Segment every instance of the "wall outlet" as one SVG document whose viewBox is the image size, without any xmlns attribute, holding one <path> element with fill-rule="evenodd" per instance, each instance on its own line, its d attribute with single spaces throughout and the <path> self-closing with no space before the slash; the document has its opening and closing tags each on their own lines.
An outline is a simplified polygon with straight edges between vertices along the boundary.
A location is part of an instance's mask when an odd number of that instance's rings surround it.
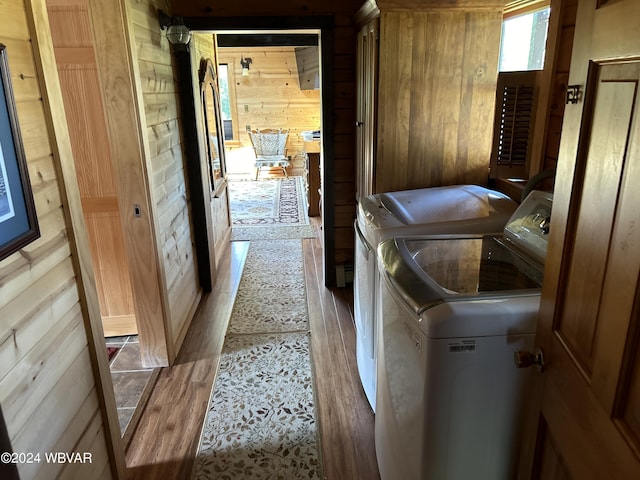
<svg viewBox="0 0 640 480">
<path fill-rule="evenodd" d="M 248 104 L 244 104 L 244 111 L 245 113 L 249 112 L 249 106 Z"/>
<path fill-rule="evenodd" d="M 248 123 L 246 126 L 246 131 L 249 132 L 251 131 L 251 127 Z"/>
</svg>

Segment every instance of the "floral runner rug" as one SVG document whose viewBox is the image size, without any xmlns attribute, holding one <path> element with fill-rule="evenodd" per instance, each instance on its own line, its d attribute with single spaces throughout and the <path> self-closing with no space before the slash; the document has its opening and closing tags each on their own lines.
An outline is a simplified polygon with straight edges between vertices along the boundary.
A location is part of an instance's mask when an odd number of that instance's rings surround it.
<svg viewBox="0 0 640 480">
<path fill-rule="evenodd" d="M 300 238 L 275 241 L 251 241 L 221 356 L 221 360 L 207 414 L 194 467 L 193 479 L 322 479 L 322 475 L 315 406 L 314 386 L 311 359 L 308 316 L 304 283 L 302 246 Z"/>
</svg>

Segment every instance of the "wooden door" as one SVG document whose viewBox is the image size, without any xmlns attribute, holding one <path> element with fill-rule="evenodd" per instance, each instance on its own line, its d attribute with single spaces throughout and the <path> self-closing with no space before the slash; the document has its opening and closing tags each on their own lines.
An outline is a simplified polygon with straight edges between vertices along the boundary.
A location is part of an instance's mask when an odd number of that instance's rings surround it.
<svg viewBox="0 0 640 480">
<path fill-rule="evenodd" d="M 540 319 L 537 340 L 545 358 L 544 371 L 534 376 L 532 401 L 527 413 L 520 478 L 552 480 L 561 479 L 640 479 L 640 189 L 640 10 L 640 3 L 636 0 L 580 1 L 577 20 L 570 83 L 583 86 L 583 98 L 577 105 L 568 104 L 565 112 Z"/>
<path fill-rule="evenodd" d="M 374 156 L 375 148 L 376 117 L 375 113 L 376 105 L 377 60 L 378 56 L 378 19 L 374 18 L 361 28 L 358 35 L 357 54 L 357 121 L 356 125 L 357 147 L 356 153 L 357 157 L 357 198 L 374 194 L 375 160 Z"/>
<path fill-rule="evenodd" d="M 133 335 L 138 333 L 128 261 L 126 254 L 109 146 L 105 117 L 89 19 L 87 2 L 80 0 L 60 1 L 48 3 L 48 10 L 56 59 L 67 119 L 89 241 L 105 336 Z"/>
</svg>

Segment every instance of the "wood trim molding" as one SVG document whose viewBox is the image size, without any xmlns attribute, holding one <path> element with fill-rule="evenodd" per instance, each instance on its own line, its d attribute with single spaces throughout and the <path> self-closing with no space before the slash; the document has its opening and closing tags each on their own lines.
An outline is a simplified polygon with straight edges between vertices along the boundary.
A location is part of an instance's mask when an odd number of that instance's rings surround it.
<svg viewBox="0 0 640 480">
<path fill-rule="evenodd" d="M 553 99 L 553 84 L 560 47 L 562 23 L 562 0 L 551 0 L 551 8 L 549 20 L 544 65 L 538 76 L 538 95 L 536 103 L 536 116 L 533 126 L 532 146 L 530 160 L 527 173 L 529 178 L 543 170 L 548 136 L 549 113 Z"/>
<path fill-rule="evenodd" d="M 334 16 L 319 15 L 315 16 L 295 16 L 275 17 L 267 16 L 219 17 L 187 16 L 183 17 L 184 23 L 193 31 L 212 31 L 221 32 L 229 30 L 235 31 L 242 30 L 260 30 L 273 31 L 276 24 L 278 30 L 289 30 L 333 28 L 334 22 Z"/>
<path fill-rule="evenodd" d="M 169 309 L 164 279 L 164 272 L 157 243 L 157 221 L 151 198 L 151 187 L 148 172 L 149 147 L 145 132 L 146 125 L 141 95 L 140 78 L 133 45 L 131 28 L 125 0 L 106 2 L 98 0 L 89 0 L 89 9 L 93 30 L 95 51 L 101 83 L 103 97 L 109 99 L 105 104 L 109 142 L 112 156 L 125 244 L 130 266 L 143 363 L 146 367 L 167 366 L 175 360 L 175 351 L 167 322 Z M 134 212 L 134 205 L 138 206 L 139 217 Z"/>
<path fill-rule="evenodd" d="M 357 25 L 361 27 L 367 24 L 372 20 L 380 15 L 380 10 L 377 5 L 376 0 L 366 0 L 366 1 L 355 14 L 355 21 Z"/>
<path fill-rule="evenodd" d="M 451 9 L 460 11 L 463 10 L 478 10 L 489 9 L 493 10 L 497 9 L 504 10 L 504 0 L 376 0 L 379 8 L 381 12 L 392 12 L 409 11 L 414 12 L 436 10 Z"/>
<path fill-rule="evenodd" d="M 551 5 L 551 0 L 511 0 L 506 3 L 504 9 L 504 19 L 511 17 L 522 15 L 526 13 L 531 12 L 542 9 Z"/>
<path fill-rule="evenodd" d="M 235 143 L 240 144 L 240 130 L 238 122 L 237 100 L 236 93 L 236 83 L 235 70 L 231 64 L 227 69 L 227 75 L 228 91 L 230 103 L 232 121 L 233 137 L 232 141 L 225 141 L 226 145 L 231 146 Z M 219 58 L 217 62 L 221 62 Z"/>
<path fill-rule="evenodd" d="M 117 479 L 126 479 L 126 465 L 114 393 L 107 358 L 104 354 L 104 336 L 97 292 L 94 278 L 89 244 L 83 215 L 77 178 L 58 74 L 45 0 L 26 0 L 25 4 L 32 33 L 33 50 L 40 73 L 43 102 L 52 138 L 51 146 L 62 181 L 60 187 L 64 210 L 69 228 L 69 242 L 72 249 L 72 257 L 77 275 L 77 281 L 85 325 L 88 335 L 88 343 L 104 427 L 109 458 L 113 477 Z"/>
<path fill-rule="evenodd" d="M 336 248 L 335 219 L 335 175 L 334 122 L 331 118 L 335 103 L 334 90 L 335 86 L 333 74 L 335 17 L 331 16 L 308 16 L 260 17 L 188 17 L 184 16 L 183 21 L 193 31 L 214 31 L 219 32 L 227 30 L 273 30 L 273 25 L 278 25 L 279 29 L 285 30 L 290 29 L 294 30 L 307 29 L 320 31 L 322 72 L 322 106 L 323 154 L 323 210 L 324 279 L 326 286 L 331 287 L 336 285 L 335 258 Z"/>
</svg>

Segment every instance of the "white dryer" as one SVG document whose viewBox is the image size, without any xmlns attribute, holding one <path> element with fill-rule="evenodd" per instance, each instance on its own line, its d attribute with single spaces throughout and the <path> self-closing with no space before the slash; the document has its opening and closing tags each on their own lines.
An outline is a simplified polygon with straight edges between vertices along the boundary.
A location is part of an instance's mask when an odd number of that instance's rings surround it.
<svg viewBox="0 0 640 480">
<path fill-rule="evenodd" d="M 492 233 L 500 232 L 518 205 L 504 194 L 477 185 L 457 185 L 383 193 L 361 198 L 356 221 L 354 289 L 355 302 L 354 309 L 356 328 L 356 350 L 359 375 L 368 401 L 375 413 L 376 383 L 375 296 L 378 273 L 375 251 L 380 241 L 400 235 L 425 234 Z"/>
<path fill-rule="evenodd" d="M 533 349 L 551 211 L 551 195 L 534 191 L 515 212 L 502 235 L 403 237 L 383 241 L 378 248 L 379 267 L 383 278 L 378 303 L 379 331 L 377 407 L 375 422 L 375 444 L 381 480 L 465 480 L 471 478 L 482 480 L 506 480 L 514 478 L 518 454 L 519 422 L 529 370 L 515 368 L 513 361 L 515 351 Z"/>
</svg>

